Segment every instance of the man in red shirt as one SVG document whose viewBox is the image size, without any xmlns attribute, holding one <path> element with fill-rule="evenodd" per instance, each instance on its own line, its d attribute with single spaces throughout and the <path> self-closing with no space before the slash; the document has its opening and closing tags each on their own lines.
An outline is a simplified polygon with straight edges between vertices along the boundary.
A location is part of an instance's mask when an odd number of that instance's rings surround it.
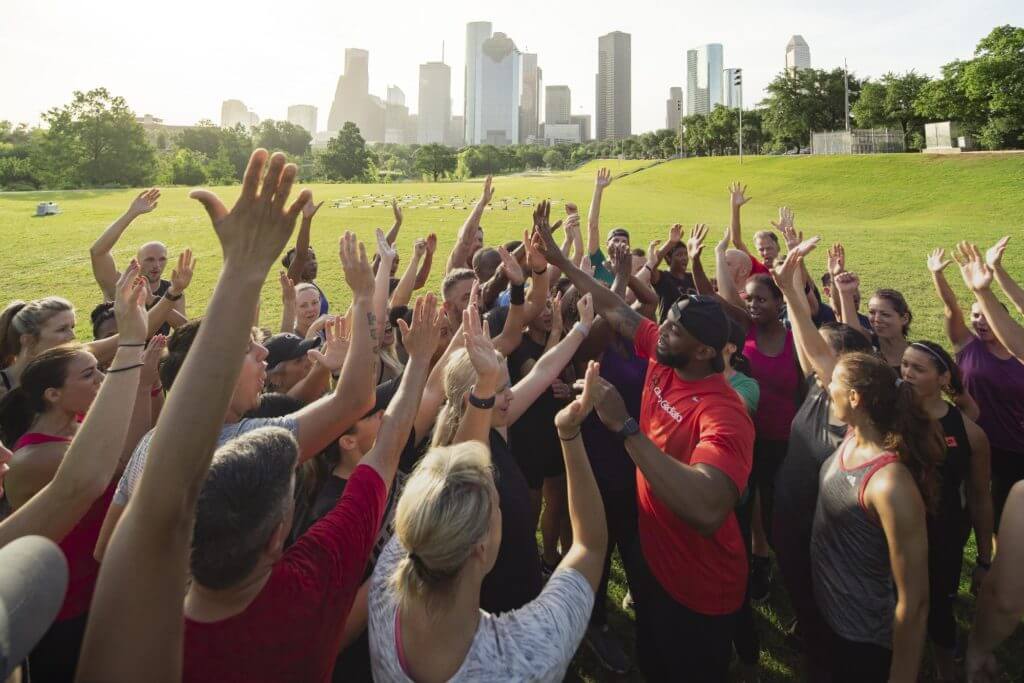
<svg viewBox="0 0 1024 683">
<path fill-rule="evenodd" d="M 600 382 L 596 405 L 599 417 L 611 431 L 619 433 L 637 467 L 640 555 L 627 565 L 636 603 L 638 664 L 648 680 L 725 681 L 729 667 L 735 618 L 741 606 L 747 582 L 747 562 L 741 534 L 733 510 L 751 472 L 754 429 L 744 405 L 723 376 L 721 350 L 727 339 L 729 323 L 719 304 L 712 298 L 692 296 L 679 300 L 660 327 L 636 313 L 618 297 L 565 259 L 547 230 L 540 229 L 549 262 L 560 268 L 582 294 L 591 293 L 597 310 L 619 334 L 633 340 L 637 354 L 650 359 L 643 393 L 640 425 L 631 419 L 617 390 L 607 382 Z"/>
</svg>

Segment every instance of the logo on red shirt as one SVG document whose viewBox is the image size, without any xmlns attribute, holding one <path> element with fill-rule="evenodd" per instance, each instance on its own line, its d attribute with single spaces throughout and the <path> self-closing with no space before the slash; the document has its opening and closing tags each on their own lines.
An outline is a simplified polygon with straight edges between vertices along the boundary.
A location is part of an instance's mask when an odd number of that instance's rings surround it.
<svg viewBox="0 0 1024 683">
<path fill-rule="evenodd" d="M 672 404 L 663 398 L 660 386 L 655 384 L 652 388 L 653 393 L 657 397 L 657 401 L 660 408 L 666 412 L 672 419 L 678 423 L 682 422 L 682 416 Z"/>
<path fill-rule="evenodd" d="M 955 436 L 945 436 L 945 440 L 947 447 L 952 448 L 957 448 L 958 444 Z"/>
</svg>

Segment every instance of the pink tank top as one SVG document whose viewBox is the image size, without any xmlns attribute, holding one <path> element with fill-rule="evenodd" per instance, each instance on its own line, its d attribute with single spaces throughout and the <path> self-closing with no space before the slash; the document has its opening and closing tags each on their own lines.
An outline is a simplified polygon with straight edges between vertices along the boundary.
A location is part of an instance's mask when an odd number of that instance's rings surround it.
<svg viewBox="0 0 1024 683">
<path fill-rule="evenodd" d="M 796 355 L 792 331 L 787 330 L 783 350 L 776 356 L 767 355 L 757 348 L 757 326 L 753 325 L 749 328 L 743 351 L 750 362 L 753 377 L 759 383 L 760 397 L 757 410 L 753 417 L 757 438 L 764 439 L 785 441 L 789 439 L 791 424 L 798 407 L 796 403 L 799 381 L 796 365 Z"/>
</svg>

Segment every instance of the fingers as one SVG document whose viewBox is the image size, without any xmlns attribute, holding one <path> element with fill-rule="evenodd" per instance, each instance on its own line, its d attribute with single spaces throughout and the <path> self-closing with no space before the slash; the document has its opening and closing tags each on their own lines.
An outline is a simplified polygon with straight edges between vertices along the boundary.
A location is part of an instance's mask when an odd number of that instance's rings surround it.
<svg viewBox="0 0 1024 683">
<path fill-rule="evenodd" d="M 212 192 L 208 190 L 195 190 L 189 193 L 189 197 L 198 201 L 203 205 L 213 223 L 216 224 L 228 214 L 228 211 L 221 200 Z"/>
<path fill-rule="evenodd" d="M 266 149 L 258 148 L 251 155 L 243 179 L 240 201 L 244 199 L 250 201 L 256 198 L 259 185 L 267 159 L 269 155 Z"/>
<path fill-rule="evenodd" d="M 303 207 L 312 201 L 312 191 L 305 187 L 296 199 L 292 204 L 287 211 L 288 220 L 292 222 L 296 221 L 303 211 Z M 312 217 L 324 202 L 322 200 L 312 211 L 310 218 Z"/>
<path fill-rule="evenodd" d="M 276 152 L 269 157 L 269 161 L 266 166 L 266 172 L 264 175 L 262 184 L 259 189 L 257 200 L 271 205 L 282 181 L 282 176 L 286 160 L 282 153 Z"/>
</svg>

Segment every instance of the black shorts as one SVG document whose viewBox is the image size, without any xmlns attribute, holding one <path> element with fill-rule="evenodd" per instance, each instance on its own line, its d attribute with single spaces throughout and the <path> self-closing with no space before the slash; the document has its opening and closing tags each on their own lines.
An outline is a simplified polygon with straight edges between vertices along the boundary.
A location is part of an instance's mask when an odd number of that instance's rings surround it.
<svg viewBox="0 0 1024 683">
<path fill-rule="evenodd" d="M 525 477 L 530 490 L 537 491 L 541 490 L 545 479 L 565 476 L 565 467 L 564 460 L 557 434 L 552 435 L 553 443 L 529 441 L 524 439 L 515 440 L 512 447 L 513 455 Z"/>
</svg>

